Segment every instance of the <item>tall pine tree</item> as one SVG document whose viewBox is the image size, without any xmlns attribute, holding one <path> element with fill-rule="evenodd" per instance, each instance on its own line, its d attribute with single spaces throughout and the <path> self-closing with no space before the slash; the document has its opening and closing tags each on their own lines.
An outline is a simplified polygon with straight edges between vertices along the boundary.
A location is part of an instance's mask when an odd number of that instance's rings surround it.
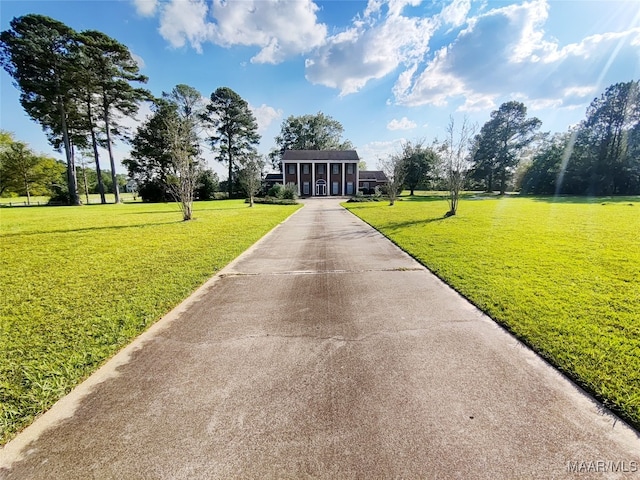
<svg viewBox="0 0 640 480">
<path fill-rule="evenodd" d="M 258 127 L 256 120 L 246 101 L 230 88 L 226 87 L 220 87 L 211 94 L 211 102 L 207 106 L 206 120 L 214 129 L 214 133 L 209 139 L 212 149 L 217 150 L 217 159 L 222 162 L 226 162 L 228 166 L 228 191 L 230 198 L 233 194 L 234 176 L 239 160 L 252 155 L 256 154 L 256 146 L 260 140 L 260 136 L 257 131 Z"/>
</svg>

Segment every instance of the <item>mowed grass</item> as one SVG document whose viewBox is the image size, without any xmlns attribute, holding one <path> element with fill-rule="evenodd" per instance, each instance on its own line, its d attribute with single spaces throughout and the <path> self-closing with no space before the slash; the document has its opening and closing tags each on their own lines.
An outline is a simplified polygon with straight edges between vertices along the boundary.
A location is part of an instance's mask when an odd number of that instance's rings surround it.
<svg viewBox="0 0 640 480">
<path fill-rule="evenodd" d="M 5 206 L 27 206 L 27 196 L 20 196 L 18 197 L 0 197 L 0 205 Z M 139 196 L 132 193 L 120 192 L 121 201 L 126 203 L 137 202 L 142 202 Z M 85 195 L 81 193 L 80 199 L 83 204 L 100 204 L 101 200 L 99 194 L 90 194 L 88 201 Z M 49 196 L 31 196 L 30 201 L 30 205 L 33 206 L 46 205 L 50 198 Z M 115 203 L 115 196 L 111 193 L 105 193 L 105 199 L 107 203 Z"/>
<path fill-rule="evenodd" d="M 298 208 L 294 206 L 257 205 L 250 209 L 241 200 L 196 203 L 195 220 L 183 223 L 179 208 L 173 204 L 141 204 L 68 207 L 0 208 L 0 444 L 4 443 L 17 431 L 50 406 L 132 339 L 176 305 L 210 277 Z"/>
<path fill-rule="evenodd" d="M 462 199 L 457 216 L 443 219 L 448 204 L 440 197 L 405 198 L 392 207 L 385 203 L 344 204 L 348 209 L 376 228 L 496 320 L 638 427 L 640 422 L 640 197 L 587 199 L 573 198 L 513 198 Z"/>
</svg>

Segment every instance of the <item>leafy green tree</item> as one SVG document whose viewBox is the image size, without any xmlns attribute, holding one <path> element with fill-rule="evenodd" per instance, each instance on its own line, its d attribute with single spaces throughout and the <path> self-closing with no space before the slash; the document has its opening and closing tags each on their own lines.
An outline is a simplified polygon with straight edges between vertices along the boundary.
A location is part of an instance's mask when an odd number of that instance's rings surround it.
<svg viewBox="0 0 640 480">
<path fill-rule="evenodd" d="M 630 81 L 609 86 L 601 96 L 593 100 L 586 112 L 586 118 L 581 126 L 570 162 L 571 168 L 579 171 L 585 185 L 581 188 L 586 194 L 595 195 L 629 193 L 631 184 L 636 183 L 633 172 L 637 171 L 639 159 L 629 155 L 630 139 L 632 140 L 632 150 L 634 137 L 630 135 L 640 122 L 640 81 Z"/>
<path fill-rule="evenodd" d="M 239 181 L 249 199 L 250 205 L 248 206 L 253 207 L 254 203 L 254 198 L 260 189 L 262 182 L 262 174 L 265 164 L 264 158 L 257 154 L 253 154 L 247 157 L 246 157 L 241 160 L 241 168 L 238 175 Z"/>
<path fill-rule="evenodd" d="M 28 116 L 41 124 L 45 131 L 54 136 L 63 146 L 67 163 L 68 190 L 72 204 L 80 204 L 78 194 L 68 121 L 77 112 L 77 100 L 74 96 L 77 79 L 78 44 L 75 31 L 62 23 L 46 16 L 31 14 L 12 19 L 9 29 L 0 33 L 0 64 L 12 76 L 21 92 L 20 102 Z"/>
<path fill-rule="evenodd" d="M 206 169 L 201 171 L 198 177 L 195 198 L 198 200 L 210 200 L 215 198 L 215 193 L 219 191 L 220 185 L 219 179 L 217 173 L 210 169 Z"/>
<path fill-rule="evenodd" d="M 131 142 L 130 158 L 122 162 L 127 169 L 129 177 L 135 180 L 139 186 L 139 192 L 144 201 L 166 201 L 169 197 L 167 187 L 169 178 L 172 173 L 172 160 L 170 152 L 171 146 L 167 131 L 167 119 L 177 118 L 176 105 L 162 99 L 156 99 L 152 105 L 152 115 L 139 126 Z"/>
<path fill-rule="evenodd" d="M 32 195 L 47 195 L 51 193 L 52 184 L 57 183 L 63 178 L 64 166 L 52 158 L 36 154 L 24 143 L 15 141 L 0 151 L 0 177 L 2 181 L 0 193 L 10 192 L 27 197 L 27 204 L 30 204 Z"/>
<path fill-rule="evenodd" d="M 209 125 L 213 128 L 214 132 L 209 138 L 212 149 L 217 152 L 217 160 L 228 164 L 228 180 L 227 181 L 229 196 L 233 196 L 234 173 L 237 168 L 240 159 L 247 158 L 256 153 L 256 145 L 261 141 L 256 120 L 246 101 L 230 88 L 226 87 L 220 87 L 211 94 L 210 101 L 206 108 L 207 112 L 204 118 Z"/>
<path fill-rule="evenodd" d="M 541 121 L 535 117 L 527 119 L 527 108 L 522 102 L 512 101 L 502 104 L 499 108 L 491 113 L 491 119 L 484 124 L 476 141 L 477 149 L 474 157 L 475 171 L 481 171 L 489 177 L 487 188 L 492 189 L 493 178 L 497 177 L 500 182 L 500 193 L 505 194 L 508 180 L 519 160 L 519 153 L 535 139 L 535 134 L 541 125 Z"/>
<path fill-rule="evenodd" d="M 418 141 L 413 144 L 409 141 L 402 144 L 403 167 L 405 171 L 404 175 L 405 177 L 404 183 L 410 191 L 410 195 L 413 196 L 416 187 L 425 183 L 428 179 L 430 174 L 433 170 L 438 160 L 438 156 L 434 149 L 424 146 L 424 141 Z"/>
<path fill-rule="evenodd" d="M 273 167 L 279 169 L 281 168 L 281 160 L 286 150 L 348 150 L 353 148 L 352 142 L 342 139 L 344 129 L 341 123 L 329 116 L 319 112 L 314 115 L 290 116 L 282 122 L 280 134 L 275 137 L 276 148 L 269 154 Z"/>
<path fill-rule="evenodd" d="M 12 133 L 4 130 L 0 130 L 0 151 L 6 148 L 12 144 L 15 141 Z"/>
<path fill-rule="evenodd" d="M 553 194 L 557 192 L 558 182 L 562 167 L 563 161 L 568 155 L 570 139 L 570 134 L 558 134 L 543 142 L 533 158 L 531 163 L 524 174 L 521 183 L 521 192 L 527 194 Z"/>
<path fill-rule="evenodd" d="M 1 174 L 6 177 L 7 187 L 12 188 L 16 191 L 23 191 L 27 197 L 27 204 L 30 204 L 31 190 L 31 185 L 35 182 L 39 180 L 36 169 L 39 159 L 23 142 L 13 142 L 9 147 L 0 153 L 1 157 L 0 164 L 2 168 Z"/>
</svg>

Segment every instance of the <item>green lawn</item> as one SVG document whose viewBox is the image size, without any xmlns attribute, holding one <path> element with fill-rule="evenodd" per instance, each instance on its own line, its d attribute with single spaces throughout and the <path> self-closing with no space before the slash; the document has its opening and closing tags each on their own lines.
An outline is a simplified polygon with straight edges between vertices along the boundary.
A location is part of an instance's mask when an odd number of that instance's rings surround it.
<svg viewBox="0 0 640 480">
<path fill-rule="evenodd" d="M 0 206 L 27 206 L 27 196 L 21 196 L 19 197 L 0 197 Z M 100 194 L 90 194 L 88 201 L 85 195 L 81 193 L 80 199 L 83 204 L 100 204 Z M 46 205 L 50 197 L 46 196 L 31 196 L 30 201 L 32 206 Z M 138 201 L 141 201 L 140 198 L 132 193 L 120 192 L 121 201 L 127 203 Z M 114 203 L 115 199 L 114 194 L 106 193 L 105 196 L 107 203 Z"/>
<path fill-rule="evenodd" d="M 195 220 L 182 223 L 180 209 L 174 204 L 154 204 L 94 205 L 79 207 L 0 208 L 0 444 L 4 443 L 17 431 L 46 409 L 132 339 L 176 305 L 211 276 L 298 208 L 294 206 L 257 205 L 251 209 L 240 200 L 195 203 Z"/>
<path fill-rule="evenodd" d="M 461 200 L 458 216 L 444 219 L 443 215 L 448 209 L 446 201 L 439 197 L 405 197 L 391 208 L 387 202 L 344 204 L 347 208 L 380 231 L 499 322 L 633 423 L 640 427 L 640 197 L 587 199 L 583 198 L 469 198 Z"/>
</svg>

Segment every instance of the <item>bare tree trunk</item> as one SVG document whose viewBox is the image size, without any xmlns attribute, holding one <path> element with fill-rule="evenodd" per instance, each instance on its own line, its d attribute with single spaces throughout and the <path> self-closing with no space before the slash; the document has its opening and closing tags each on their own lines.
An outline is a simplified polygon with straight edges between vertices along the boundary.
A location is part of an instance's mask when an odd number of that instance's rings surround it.
<svg viewBox="0 0 640 480">
<path fill-rule="evenodd" d="M 232 159 L 233 161 L 231 150 L 231 139 L 229 134 L 228 139 L 228 161 L 229 165 L 228 178 L 228 189 L 229 199 L 233 198 L 232 197 L 233 185 L 232 180 L 233 166 Z"/>
<path fill-rule="evenodd" d="M 117 180 L 116 170 L 114 156 L 113 158 L 112 145 L 110 132 L 109 113 L 109 107 L 103 95 L 103 120 L 105 124 L 105 131 L 107 139 L 107 148 L 110 160 L 112 180 L 113 184 L 113 192 L 115 196 L 115 204 L 121 203 L 119 187 Z"/>
<path fill-rule="evenodd" d="M 29 184 L 28 179 L 26 173 L 24 177 L 26 195 L 27 197 L 27 205 L 29 206 L 31 205 L 30 200 L 30 195 Z"/>
<path fill-rule="evenodd" d="M 86 170 L 86 166 L 84 163 L 82 166 L 84 188 L 86 203 L 89 204 L 89 194 L 87 181 Z M 105 203 L 107 202 L 103 202 L 101 203 Z"/>
<path fill-rule="evenodd" d="M 91 109 L 91 103 L 89 99 L 87 102 L 87 115 L 89 119 L 93 150 L 95 163 L 99 194 L 100 194 L 101 204 L 106 204 L 106 200 L 103 181 L 101 174 L 97 141 L 93 120 Z M 85 188 L 86 186 L 86 173 L 85 175 Z M 88 204 L 88 198 L 87 201 Z"/>
<path fill-rule="evenodd" d="M 445 217 L 455 216 L 457 213 L 460 192 L 464 185 L 466 176 L 469 169 L 469 163 L 467 159 L 469 152 L 469 147 L 470 139 L 474 136 L 475 127 L 470 125 L 466 117 L 463 119 L 462 124 L 459 129 L 455 129 L 455 123 L 451 116 L 447 129 L 446 173 L 446 179 L 449 189 L 448 204 L 449 202 L 449 211 L 445 213 Z"/>
<path fill-rule="evenodd" d="M 58 108 L 61 119 L 62 132 L 63 136 L 63 141 L 67 163 L 67 175 L 70 203 L 73 205 L 81 205 L 77 190 L 77 181 L 75 169 L 75 164 L 72 151 L 66 119 L 66 112 L 65 112 L 62 100 L 59 95 L 58 100 Z"/>
</svg>

